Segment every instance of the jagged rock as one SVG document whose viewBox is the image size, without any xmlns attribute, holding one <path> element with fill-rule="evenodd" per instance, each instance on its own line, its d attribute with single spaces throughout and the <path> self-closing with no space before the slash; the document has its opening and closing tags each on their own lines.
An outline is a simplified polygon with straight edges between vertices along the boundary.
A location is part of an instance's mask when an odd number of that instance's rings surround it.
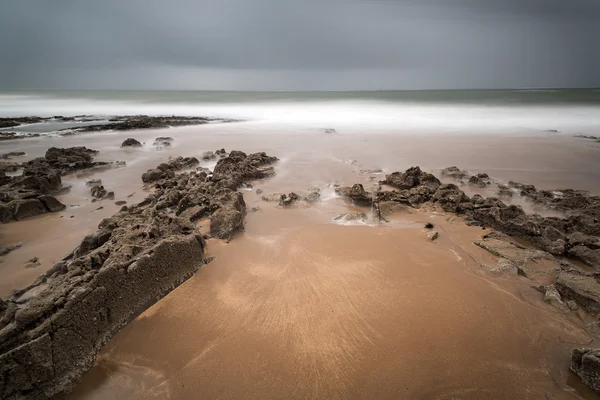
<svg viewBox="0 0 600 400">
<path fill-rule="evenodd" d="M 264 152 L 247 155 L 240 151 L 232 151 L 228 156 L 219 160 L 214 169 L 212 179 L 222 187 L 235 190 L 248 180 L 254 180 L 267 178 L 274 175 L 274 168 L 270 165 L 279 160 L 275 157 L 269 157 Z"/>
<path fill-rule="evenodd" d="M 242 194 L 228 189 L 223 189 L 215 194 L 211 207 L 215 206 L 218 208 L 212 214 L 210 218 L 210 228 L 211 236 L 216 238 L 230 240 L 242 231 L 244 227 L 244 218 L 246 214 L 246 206 Z"/>
<path fill-rule="evenodd" d="M 157 137 L 152 145 L 158 148 L 171 147 L 172 144 L 171 143 L 174 139 L 171 137 Z"/>
<path fill-rule="evenodd" d="M 563 302 L 559 292 L 554 285 L 549 285 L 544 288 L 544 301 L 564 312 L 570 311 L 569 307 Z"/>
<path fill-rule="evenodd" d="M 211 151 L 207 151 L 202 154 L 201 159 L 205 161 L 209 161 L 212 160 L 217 159 L 217 155 Z"/>
<path fill-rule="evenodd" d="M 577 275 L 566 272 L 561 272 L 558 277 L 555 283 L 556 288 L 563 298 L 573 300 L 585 310 L 595 315 L 600 314 L 600 286 L 596 280 L 593 277 L 581 275 Z"/>
<path fill-rule="evenodd" d="M 468 196 L 454 184 L 443 184 L 445 185 L 440 185 L 433 195 L 431 201 L 434 203 L 439 205 L 444 211 L 458 213 L 463 213 L 471 209 L 472 205 Z"/>
<path fill-rule="evenodd" d="M 444 177 L 450 177 L 459 180 L 463 179 L 469 176 L 469 175 L 468 171 L 462 170 L 455 166 L 445 168 L 441 171 L 441 175 Z"/>
<path fill-rule="evenodd" d="M 90 191 L 92 196 L 93 197 L 97 199 L 102 199 L 106 197 L 107 193 L 106 189 L 101 185 L 95 185 L 97 186 L 92 186 Z"/>
<path fill-rule="evenodd" d="M 411 189 L 420 185 L 428 187 L 435 191 L 441 184 L 439 180 L 434 175 L 421 171 L 419 167 L 411 167 L 403 173 L 397 172 L 387 175 L 385 180 L 380 183 L 385 184 L 401 189 Z"/>
<path fill-rule="evenodd" d="M 279 204 L 281 206 L 289 206 L 296 203 L 300 200 L 300 196 L 299 196 L 295 193 L 292 192 L 288 194 L 283 194 L 280 199 Z"/>
<path fill-rule="evenodd" d="M 574 349 L 571 356 L 571 361 L 570 368 L 574 373 L 580 377 L 583 383 L 593 389 L 595 392 L 600 394 L 600 349 L 581 348 L 577 349 Z"/>
<path fill-rule="evenodd" d="M 39 215 L 47 212 L 47 211 L 42 202 L 36 199 L 29 199 L 25 200 L 16 200 L 12 202 L 13 208 L 14 219 L 18 221 L 27 218 Z"/>
<path fill-rule="evenodd" d="M 508 198 L 512 198 L 513 196 L 513 192 L 509 187 L 504 185 L 498 184 L 498 190 L 497 194 L 499 197 Z"/>
<path fill-rule="evenodd" d="M 372 194 L 366 191 L 365 190 L 362 184 L 356 184 L 351 187 L 346 187 L 336 188 L 335 191 L 338 195 L 346 198 L 354 204 L 361 206 L 369 206 L 372 204 L 373 200 Z"/>
<path fill-rule="evenodd" d="M 483 173 L 484 174 L 478 174 L 470 177 L 469 182 L 468 180 L 469 185 L 475 186 L 480 188 L 484 188 L 491 184 L 490 183 L 489 177 L 487 174 Z"/>
<path fill-rule="evenodd" d="M 141 176 L 144 183 L 149 183 L 158 181 L 164 179 L 172 178 L 175 176 L 175 172 L 185 169 L 191 168 L 199 164 L 199 160 L 194 157 L 177 157 L 177 158 L 170 160 L 166 163 L 160 164 L 157 168 L 149 170 Z"/>
<path fill-rule="evenodd" d="M 137 140 L 133 138 L 127 138 L 121 145 L 121 147 L 142 147 L 142 143 L 141 143 Z"/>
<path fill-rule="evenodd" d="M 37 198 L 44 206 L 48 212 L 58 212 L 62 211 L 66 209 L 66 206 L 59 201 L 54 197 L 49 195 L 43 195 Z"/>
</svg>

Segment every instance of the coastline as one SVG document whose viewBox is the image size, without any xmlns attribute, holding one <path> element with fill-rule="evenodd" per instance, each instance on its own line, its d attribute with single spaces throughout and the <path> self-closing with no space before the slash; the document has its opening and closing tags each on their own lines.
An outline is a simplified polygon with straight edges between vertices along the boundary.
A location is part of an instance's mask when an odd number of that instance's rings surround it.
<svg viewBox="0 0 600 400">
<path fill-rule="evenodd" d="M 341 199 L 336 197 L 331 186 L 336 183 L 351 184 L 361 182 L 368 188 L 375 186 L 386 174 L 398 170 L 402 171 L 412 165 L 425 165 L 414 160 L 418 158 L 428 160 L 427 169 L 433 171 L 455 164 L 472 172 L 487 172 L 498 181 L 505 182 L 512 180 L 535 184 L 540 188 L 552 189 L 561 188 L 584 188 L 599 194 L 594 167 L 597 149 L 592 142 L 543 133 L 527 138 L 455 136 L 425 137 L 413 136 L 393 137 L 386 135 L 368 135 L 350 134 L 328 135 L 321 132 L 304 132 L 295 135 L 285 134 L 275 137 L 269 132 L 257 132 L 258 128 L 251 123 L 234 126 L 208 126 L 170 129 L 166 131 L 138 131 L 128 135 L 149 143 L 166 132 L 175 139 L 171 148 L 158 150 L 148 145 L 138 149 L 122 149 L 118 146 L 125 136 L 108 133 L 62 138 L 60 147 L 68 147 L 71 142 L 100 150 L 99 159 L 108 161 L 125 160 L 128 167 L 94 174 L 94 178 L 101 177 L 104 184 L 116 193 L 116 200 L 135 192 L 135 197 L 127 201 L 133 204 L 149 194 L 140 190 L 141 182 L 139 178 L 142 172 L 175 155 L 198 156 L 204 151 L 224 147 L 228 149 L 239 148 L 248 152 L 265 150 L 269 155 L 277 155 L 281 160 L 276 166 L 276 176 L 272 179 L 255 183 L 252 191 L 243 191 L 248 209 L 259 207 L 259 211 L 248 213 L 245 235 L 225 245 L 211 238 L 208 242 L 208 252 L 217 258 L 187 283 L 178 288 L 118 334 L 101 354 L 98 369 L 105 365 L 144 365 L 142 354 L 152 354 L 153 342 L 142 343 L 136 348 L 131 341 L 138 340 L 144 330 L 150 329 L 172 345 L 173 357 L 157 353 L 150 358 L 155 360 L 161 357 L 170 361 L 159 367 L 168 369 L 154 386 L 162 394 L 166 384 L 170 396 L 188 395 L 195 391 L 220 390 L 219 382 L 229 382 L 225 375 L 218 375 L 221 370 L 216 367 L 213 378 L 198 361 L 191 362 L 184 353 L 199 356 L 208 352 L 199 359 L 206 360 L 231 359 L 230 365 L 238 365 L 240 361 L 226 344 L 213 344 L 224 329 L 239 346 L 260 351 L 273 340 L 280 340 L 277 351 L 267 352 L 267 356 L 283 373 L 280 389 L 285 392 L 254 392 L 258 396 L 275 397 L 283 393 L 298 393 L 298 397 L 325 395 L 335 398 L 351 393 L 357 398 L 378 391 L 370 386 L 385 374 L 365 373 L 364 388 L 349 386 L 350 373 L 358 373 L 369 364 L 396 365 L 388 371 L 402 371 L 403 366 L 394 364 L 393 360 L 386 360 L 385 352 L 411 343 L 411 336 L 391 339 L 406 324 L 394 325 L 394 329 L 384 327 L 390 323 L 390 318 L 396 321 L 409 321 L 413 318 L 423 318 L 433 324 L 439 316 L 438 311 L 451 306 L 443 304 L 456 290 L 476 293 L 470 298 L 462 298 L 449 309 L 452 311 L 483 302 L 488 293 L 475 282 L 485 282 L 486 287 L 500 303 L 507 292 L 512 293 L 511 300 L 517 320 L 505 325 L 506 334 L 520 324 L 516 323 L 537 314 L 540 307 L 544 310 L 540 325 L 549 314 L 550 325 L 559 323 L 561 328 L 545 326 L 551 333 L 537 351 L 546 352 L 546 356 L 538 358 L 533 343 L 504 343 L 505 349 L 511 346 L 527 350 L 531 356 L 522 358 L 520 374 L 527 370 L 535 370 L 536 362 L 548 362 L 553 373 L 541 372 L 537 375 L 530 375 L 523 381 L 510 381 L 516 377 L 509 374 L 498 378 L 499 370 L 489 369 L 489 377 L 497 380 L 495 387 L 499 390 L 510 382 L 520 387 L 531 385 L 532 390 L 546 391 L 551 390 L 550 377 L 559 379 L 561 392 L 570 388 L 563 383 L 570 377 L 565 370 L 565 363 L 568 359 L 568 346 L 561 345 L 550 352 L 551 343 L 556 344 L 556 335 L 572 335 L 574 340 L 581 344 L 585 342 L 573 321 L 560 315 L 543 302 L 539 294 L 521 282 L 516 284 L 504 277 L 487 276 L 479 278 L 481 271 L 472 273 L 473 265 L 465 261 L 474 256 L 477 265 L 489 260 L 489 254 L 480 248 L 470 249 L 461 256 L 460 249 L 475 240 L 475 232 L 480 235 L 481 227 L 464 227 L 464 222 L 435 222 L 445 227 L 440 240 L 430 244 L 422 231 L 421 222 L 430 218 L 447 218 L 451 216 L 442 214 L 408 215 L 398 221 L 394 219 L 388 227 L 378 228 L 367 226 L 341 226 L 330 223 L 332 219 L 345 211 L 361 210 L 348 205 Z M 95 206 L 90 201 L 83 182 L 91 176 L 67 178 L 65 183 L 73 185 L 70 193 L 57 197 L 66 204 L 81 202 L 81 206 L 66 210 L 76 218 L 62 218 L 63 229 L 72 232 L 74 244 L 67 246 L 69 250 L 104 217 L 111 215 L 120 208 L 111 201 L 103 200 L 99 203 L 105 207 L 96 214 L 89 211 Z M 399 294 L 394 292 L 410 272 L 425 266 L 429 272 L 410 278 L 423 280 L 421 285 L 431 284 L 437 288 L 457 277 L 452 274 L 461 271 L 458 285 L 441 294 L 428 306 L 433 312 L 424 316 L 417 313 L 418 304 L 397 314 L 393 305 L 418 300 L 424 301 L 423 292 L 413 292 L 410 287 L 404 288 L 405 296 L 398 298 Z M 301 206 L 291 209 L 281 209 L 275 204 L 265 203 L 254 191 L 257 187 L 267 193 L 307 190 L 312 186 L 320 187 L 323 197 L 318 205 Z M 2 226 L 3 234 L 14 235 L 17 231 L 6 231 L 7 227 L 17 229 L 18 224 L 24 228 L 23 232 L 48 224 L 48 232 L 38 228 L 35 233 L 41 243 L 46 243 L 61 216 L 55 214 L 48 214 L 38 220 L 27 220 Z M 190 311 L 184 303 L 195 297 L 198 304 L 209 304 L 210 313 L 197 322 L 189 321 L 186 316 Z M 28 139 L 28 153 L 24 160 L 40 155 L 50 144 L 55 145 L 54 139 Z M 349 316 L 339 308 L 341 315 L 333 318 L 323 312 L 321 300 L 355 309 L 357 313 Z M 337 343 L 347 343 L 348 348 L 331 348 L 332 354 L 321 354 L 319 349 L 328 334 L 340 329 L 341 336 L 331 336 L 330 341 Z M 442 383 L 439 393 L 426 392 L 424 385 L 415 385 L 413 396 L 458 394 L 457 389 Z M 185 331 L 188 326 L 194 326 L 192 331 L 203 332 L 204 344 L 179 338 L 177 332 Z M 124 377 L 118 373 L 113 376 L 114 380 L 106 378 L 104 390 L 117 394 L 119 390 L 129 390 L 117 382 Z M 236 329 L 247 328 L 262 324 L 269 330 L 257 332 L 247 339 L 234 333 Z M 369 320 L 360 338 L 356 338 L 353 324 L 373 313 L 377 322 Z M 285 328 L 286 335 L 277 334 L 277 329 L 283 329 L 279 324 L 300 328 L 304 326 L 316 327 L 314 332 L 291 333 Z M 371 359 L 364 357 L 362 345 L 374 342 L 377 348 L 386 349 Z M 410 261 L 403 264 L 404 272 L 393 269 L 397 258 L 414 247 Z M 446 336 L 441 325 L 430 330 L 441 334 L 433 334 L 426 344 L 441 344 Z M 304 390 L 289 384 L 302 376 L 319 385 Z M 277 376 L 277 372 L 265 367 L 264 363 L 257 360 L 252 373 L 272 373 Z M 382 398 L 397 396 L 399 387 L 392 385 L 379 394 Z M 311 283 L 288 291 L 277 287 L 297 281 Z M 213 310 L 220 310 L 229 317 L 225 320 L 209 321 Z M 422 246 L 436 245 L 434 252 L 419 261 Z M 459 313 L 448 326 L 458 328 L 462 324 L 469 323 L 469 319 L 462 320 Z M 477 337 L 488 335 L 484 329 L 473 337 L 464 337 L 461 343 L 474 343 Z M 490 347 L 483 346 L 481 350 L 482 359 L 498 353 Z M 244 301 L 244 294 L 249 291 L 254 292 L 253 285 L 265 290 Z M 290 361 L 277 356 L 279 350 L 283 355 L 290 352 L 301 358 Z M 285 307 L 279 310 L 267 306 L 271 301 L 282 300 Z M 478 330 L 484 323 L 481 313 L 467 314 L 476 319 Z M 173 325 L 168 321 L 175 316 L 181 319 L 173 330 L 159 328 Z M 559 165 L 564 165 L 567 155 L 573 161 L 570 165 L 571 169 L 560 171 Z M 198 374 L 198 368 L 206 373 L 201 381 L 194 383 L 191 377 Z M 310 368 L 326 376 L 334 376 L 334 380 L 311 376 Z M 56 257 L 62 257 L 65 251 L 40 247 L 40 251 L 56 252 Z M 15 257 L 21 252 L 27 251 L 27 236 L 23 235 L 24 247 L 12 253 Z M 247 304 L 257 304 L 258 308 L 245 317 Z M 263 258 L 275 250 L 279 257 L 267 262 Z M 299 253 L 290 259 L 285 250 L 296 248 Z M 482 154 L 477 148 L 494 148 L 493 154 Z M 337 238 L 328 246 L 317 238 Z M 286 320 L 288 313 L 292 315 L 298 307 L 298 319 Z M 313 290 L 317 290 L 318 297 L 305 304 Z M 379 315 L 377 310 L 385 307 L 393 307 L 384 315 Z M 298 340 L 296 347 L 290 348 L 285 343 L 290 340 Z M 245 360 L 253 359 L 256 353 L 243 353 L 240 348 L 239 354 L 249 356 Z M 150 316 L 160 321 L 148 327 Z M 439 270 L 444 265 L 453 265 L 453 270 Z M 509 311 L 493 308 L 500 315 L 506 315 Z M 227 303 L 222 296 L 233 296 L 232 303 Z M 188 348 L 194 343 L 200 348 L 199 352 Z M 145 370 L 140 373 L 154 375 L 154 369 Z M 416 376 L 408 374 L 403 379 L 413 381 Z M 352 267 L 351 259 L 364 260 Z M 424 371 L 420 379 L 426 379 L 431 372 Z M 332 271 L 322 270 L 324 265 L 332 265 Z M 378 260 L 379 266 L 369 264 L 368 260 Z M 350 371 L 340 366 L 347 364 L 354 366 Z M 464 151 L 465 140 L 473 147 Z M 460 387 L 466 388 L 470 375 L 465 375 L 466 382 Z M 410 364 L 418 363 L 418 357 L 406 362 Z M 7 150 L 18 149 L 20 145 L 11 145 Z M 315 258 L 314 265 L 306 263 L 311 257 Z M 372 173 L 367 170 L 382 169 L 381 173 Z M 364 302 L 357 298 L 362 297 L 375 300 Z M 210 161 L 200 166 L 214 167 Z M 467 185 L 461 188 L 467 192 L 472 189 Z M 397 286 L 383 283 L 387 281 L 396 282 Z M 244 380 L 236 383 L 246 385 L 251 383 Z M 285 266 L 285 273 L 279 272 L 279 267 Z M 73 223 L 80 224 L 78 229 L 73 229 Z M 428 348 L 430 354 L 439 354 L 432 349 Z M 84 381 L 83 386 L 96 387 Z M 259 385 L 256 390 L 264 390 L 264 385 Z M 591 396 L 585 389 L 581 389 L 586 396 Z M 519 393 L 502 392 L 507 396 Z M 335 361 L 323 364 L 328 358 Z M 452 354 L 458 354 L 459 349 L 454 349 Z M 349 360 L 343 354 L 352 354 Z M 2 269 L 10 262 L 7 258 Z M 447 236 L 453 239 L 449 242 L 445 241 Z M 457 362 L 463 367 L 466 361 Z M 53 261 L 49 256 L 48 267 Z M 486 316 L 495 315 L 491 310 Z M 476 193 L 478 189 L 474 189 L 469 195 Z M 381 294 L 382 284 L 386 291 Z M 405 247 L 396 245 L 405 242 Z M 197 291 L 203 295 L 192 295 Z M 187 365 L 184 369 L 176 365 Z M 490 307 L 497 300 L 491 300 Z M 229 396 L 236 397 L 232 391 Z M 524 303 L 522 296 L 528 299 Z M 530 301 L 535 306 L 528 306 Z M 227 329 L 219 324 L 226 324 Z M 458 246 L 454 241 L 459 240 Z"/>
</svg>

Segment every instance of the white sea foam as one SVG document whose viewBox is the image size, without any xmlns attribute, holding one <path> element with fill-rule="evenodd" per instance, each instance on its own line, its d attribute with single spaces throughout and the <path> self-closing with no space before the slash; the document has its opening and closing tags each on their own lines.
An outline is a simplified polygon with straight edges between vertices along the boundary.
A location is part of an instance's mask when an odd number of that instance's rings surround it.
<svg viewBox="0 0 600 400">
<path fill-rule="evenodd" d="M 185 101 L 162 101 L 156 98 L 145 102 L 142 94 L 135 98 L 120 98 L 117 93 L 112 99 L 109 95 L 97 98 L 77 98 L 76 94 L 69 97 L 37 94 L 22 95 L 8 92 L 0 94 L 0 108 L 2 116 L 57 115 L 123 115 L 130 114 L 203 116 L 249 120 L 276 126 L 315 129 L 333 128 L 342 133 L 346 131 L 379 130 L 398 132 L 430 131 L 489 132 L 547 131 L 554 130 L 565 133 L 596 132 L 600 126 L 600 107 L 594 104 L 566 104 L 531 105 L 491 103 L 455 103 L 371 100 L 367 99 L 320 99 L 297 101 L 293 99 L 280 99 L 272 101 L 242 99 L 224 102 L 220 101 L 210 102 L 205 98 L 195 102 L 193 97 Z"/>
</svg>

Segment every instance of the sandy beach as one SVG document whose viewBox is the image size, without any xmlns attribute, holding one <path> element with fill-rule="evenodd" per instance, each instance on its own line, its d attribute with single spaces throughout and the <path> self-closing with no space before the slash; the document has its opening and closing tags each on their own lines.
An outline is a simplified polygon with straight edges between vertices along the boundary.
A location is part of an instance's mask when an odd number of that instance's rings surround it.
<svg viewBox="0 0 600 400">
<path fill-rule="evenodd" d="M 351 205 L 335 194 L 334 185 L 362 184 L 371 191 L 386 174 L 416 165 L 433 172 L 454 164 L 473 173 L 486 172 L 498 182 L 514 180 L 536 185 L 539 189 L 574 188 L 600 193 L 600 173 L 597 167 L 598 145 L 593 141 L 552 133 L 492 135 L 404 134 L 345 132 L 330 134 L 314 130 L 274 132 L 257 123 L 247 122 L 119 133 L 105 132 L 61 138 L 34 138 L 2 143 L 3 152 L 27 149 L 22 161 L 43 155 L 49 146 L 69 147 L 77 145 L 100 150 L 97 160 L 124 160 L 128 166 L 91 174 L 69 175 L 62 179 L 72 190 L 56 197 L 67 206 L 67 210 L 0 226 L 1 245 L 19 243 L 23 246 L 2 258 L 0 295 L 7 296 L 12 290 L 25 286 L 68 253 L 105 218 L 120 210 L 115 201 L 139 202 L 149 193 L 143 190 L 140 174 L 173 156 L 199 156 L 202 152 L 222 148 L 266 152 L 279 158 L 274 178 L 253 182 L 253 187 L 242 191 L 249 212 L 243 235 L 228 242 L 209 238 L 206 254 L 216 259 L 121 330 L 99 354 L 96 363 L 68 398 L 74 399 L 141 398 L 281 398 L 316 399 L 405 398 L 440 399 L 513 398 L 593 399 L 598 397 L 567 369 L 572 348 L 597 344 L 585 329 L 586 315 L 579 313 L 564 314 L 543 301 L 543 296 L 531 286 L 546 283 L 483 268 L 496 262 L 493 255 L 472 243 L 487 232 L 478 226 L 469 226 L 451 213 L 423 210 L 397 214 L 383 225 L 371 219 L 357 223 L 340 224 L 333 219 L 342 213 L 370 210 Z M 308 192 L 310 188 L 319 188 L 322 197 L 318 203 L 284 208 L 261 199 L 268 193 Z M 115 199 L 92 202 L 85 181 L 100 178 L 107 189 L 115 192 Z M 150 144 L 165 133 L 174 139 L 171 147 L 158 150 Z M 142 148 L 124 149 L 119 145 L 128 136 L 146 143 Z M 426 221 L 434 224 L 441 237 L 433 243 L 427 238 Z M 464 186 L 465 193 L 493 196 L 495 191 Z M 532 213 L 533 206 L 517 196 L 512 201 Z M 36 268 L 22 267 L 34 255 L 42 265 Z M 200 165 L 212 169 L 215 163 L 209 160 Z M 201 229 L 207 231 L 206 221 L 200 221 Z"/>
</svg>

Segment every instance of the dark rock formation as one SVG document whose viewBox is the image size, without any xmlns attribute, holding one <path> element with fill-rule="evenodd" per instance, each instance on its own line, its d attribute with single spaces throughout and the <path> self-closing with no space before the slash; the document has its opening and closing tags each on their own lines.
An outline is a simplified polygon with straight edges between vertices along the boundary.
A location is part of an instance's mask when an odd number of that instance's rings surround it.
<svg viewBox="0 0 600 400">
<path fill-rule="evenodd" d="M 434 191 L 441 185 L 440 181 L 433 175 L 425 172 L 422 172 L 418 166 L 416 167 L 411 167 L 403 173 L 395 172 L 389 175 L 387 175 L 385 180 L 380 183 L 401 189 L 406 189 L 406 190 L 414 188 L 418 186 L 424 186 Z"/>
<path fill-rule="evenodd" d="M 100 222 L 96 232 L 86 236 L 72 253 L 52 267 L 33 284 L 23 290 L 15 291 L 10 300 L 0 302 L 0 394 L 3 399 L 47 399 L 68 391 L 92 365 L 99 349 L 124 325 L 193 274 L 204 262 L 204 239 L 193 222 L 197 218 L 210 217 L 211 235 L 217 238 L 230 239 L 242 231 L 246 209 L 242 194 L 224 187 L 218 182 L 210 180 L 205 172 L 191 171 L 175 175 L 174 171 L 195 163 L 196 159 L 179 158 L 166 163 L 160 171 L 169 173 L 152 181 L 155 191 L 139 204 L 123 207 L 119 213 Z M 235 158 L 240 170 L 251 176 L 259 176 L 258 170 L 265 166 L 260 163 L 275 159 L 261 153 Z M 239 177 L 227 177 L 223 171 L 222 179 L 230 180 Z"/>
<path fill-rule="evenodd" d="M 444 177 L 448 177 L 453 178 L 459 180 L 469 177 L 469 173 L 467 171 L 459 169 L 459 168 L 455 166 L 445 168 L 441 171 L 441 175 Z"/>
<path fill-rule="evenodd" d="M 281 206 L 289 206 L 298 202 L 301 198 L 296 193 L 292 192 L 288 194 L 283 194 L 280 199 L 279 204 Z"/>
<path fill-rule="evenodd" d="M 484 173 L 483 174 L 479 174 L 471 176 L 468 181 L 469 185 L 475 186 L 480 188 L 484 188 L 488 186 L 491 183 L 488 175 Z"/>
<path fill-rule="evenodd" d="M 579 348 L 581 349 L 574 349 L 571 356 L 571 362 L 570 369 L 581 378 L 582 382 L 591 388 L 596 392 L 600 394 L 600 349 Z"/>
<path fill-rule="evenodd" d="M 338 195 L 346 198 L 354 204 L 361 206 L 370 206 L 373 202 L 373 195 L 365 190 L 362 184 L 356 184 L 351 187 L 344 187 L 336 188 L 335 191 Z"/>
<path fill-rule="evenodd" d="M 192 168 L 198 165 L 199 161 L 194 157 L 178 157 L 165 163 L 160 164 L 157 168 L 149 170 L 141 176 L 144 183 L 150 183 L 155 182 L 159 180 L 171 178 L 175 176 L 175 172 L 180 170 Z"/>
<path fill-rule="evenodd" d="M 121 147 L 142 147 L 142 143 L 141 143 L 137 140 L 133 138 L 127 138 L 121 145 Z"/>
<path fill-rule="evenodd" d="M 270 157 L 264 153 L 256 153 L 248 155 L 240 151 L 233 151 L 227 156 L 220 159 L 214 169 L 213 173 L 212 180 L 218 183 L 219 186 L 235 190 L 243 184 L 250 180 L 264 179 L 274 175 L 274 168 L 270 165 L 279 160 L 275 157 Z"/>
<path fill-rule="evenodd" d="M 0 171 L 0 222 L 8 222 L 12 220 L 18 220 L 48 212 L 63 211 L 66 207 L 51 195 L 58 193 L 62 188 L 61 176 L 67 174 L 83 170 L 91 170 L 109 168 L 116 165 L 113 163 L 92 161 L 97 151 L 81 147 L 76 147 L 63 149 L 51 147 L 46 153 L 44 157 L 37 158 L 19 165 L 23 170 L 22 175 L 11 177 Z"/>
<path fill-rule="evenodd" d="M 153 145 L 154 146 L 160 149 L 160 148 L 171 147 L 172 144 L 171 143 L 174 139 L 171 137 L 157 137 L 154 142 Z"/>
</svg>

